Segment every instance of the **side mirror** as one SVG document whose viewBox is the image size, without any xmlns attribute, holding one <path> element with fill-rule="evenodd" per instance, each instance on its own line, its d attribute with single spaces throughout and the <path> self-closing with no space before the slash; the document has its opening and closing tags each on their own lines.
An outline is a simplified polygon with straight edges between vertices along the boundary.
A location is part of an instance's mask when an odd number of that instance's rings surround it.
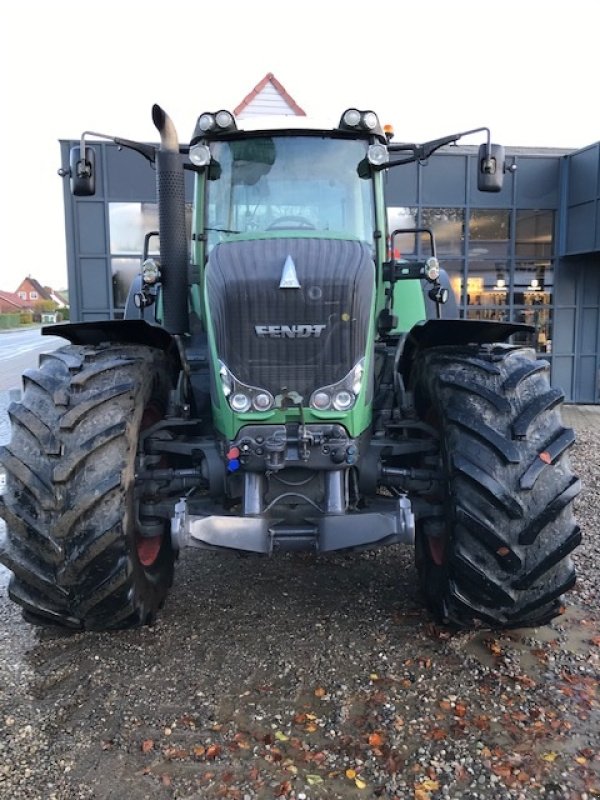
<svg viewBox="0 0 600 800">
<path fill-rule="evenodd" d="M 495 144 L 483 144 L 479 146 L 478 163 L 478 190 L 486 192 L 498 192 L 502 190 L 505 167 L 505 151 L 503 146 Z"/>
<path fill-rule="evenodd" d="M 71 148 L 70 155 L 70 185 L 71 193 L 75 196 L 91 196 L 95 194 L 95 151 L 90 147 L 85 147 L 83 157 L 81 151 L 81 146 Z"/>
</svg>

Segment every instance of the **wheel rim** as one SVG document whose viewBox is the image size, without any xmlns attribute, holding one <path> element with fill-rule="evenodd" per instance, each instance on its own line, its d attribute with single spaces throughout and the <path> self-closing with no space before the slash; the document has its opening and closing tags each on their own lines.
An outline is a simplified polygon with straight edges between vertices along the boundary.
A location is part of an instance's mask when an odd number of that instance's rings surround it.
<svg viewBox="0 0 600 800">
<path fill-rule="evenodd" d="M 135 545 L 137 558 L 141 565 L 146 568 L 152 567 L 158 559 L 162 546 L 164 538 L 164 533 L 149 537 L 143 536 L 140 530 L 136 529 L 135 534 Z M 140 433 L 151 427 L 161 420 L 163 416 L 162 411 L 156 404 L 150 403 L 144 410 L 140 426 Z M 160 463 L 161 468 L 165 460 L 163 456 Z"/>
<path fill-rule="evenodd" d="M 143 567 L 151 567 L 157 560 L 163 541 L 164 533 L 153 537 L 144 537 L 138 532 L 136 532 L 136 550 L 138 559 Z"/>
</svg>

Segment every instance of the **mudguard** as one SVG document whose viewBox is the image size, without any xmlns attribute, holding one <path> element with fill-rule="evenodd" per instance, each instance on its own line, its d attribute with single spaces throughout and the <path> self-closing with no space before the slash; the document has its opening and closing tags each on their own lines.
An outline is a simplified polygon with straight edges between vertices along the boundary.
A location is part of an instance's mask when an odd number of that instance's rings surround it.
<svg viewBox="0 0 600 800">
<path fill-rule="evenodd" d="M 406 335 L 400 345 L 401 350 L 397 363 L 405 385 L 409 384 L 410 371 L 416 355 L 424 350 L 441 346 L 465 346 L 471 344 L 488 344 L 507 341 L 510 336 L 516 333 L 533 333 L 536 329 L 532 326 L 520 323 L 456 319 L 430 319 L 416 324 Z"/>
<path fill-rule="evenodd" d="M 42 328 L 42 334 L 59 336 L 76 345 L 90 345 L 94 346 L 106 342 L 145 345 L 166 351 L 176 346 L 175 338 L 163 328 L 149 323 L 143 320 L 104 320 L 79 323 L 68 323 L 46 326 Z"/>
</svg>

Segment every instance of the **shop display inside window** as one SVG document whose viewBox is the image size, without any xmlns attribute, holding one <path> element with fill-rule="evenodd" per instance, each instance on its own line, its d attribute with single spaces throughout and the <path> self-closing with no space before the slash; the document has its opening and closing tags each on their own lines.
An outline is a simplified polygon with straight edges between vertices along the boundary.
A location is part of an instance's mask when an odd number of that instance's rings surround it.
<svg viewBox="0 0 600 800">
<path fill-rule="evenodd" d="M 551 305 L 553 301 L 553 270 L 551 261 L 540 260 L 528 262 L 516 262 L 514 276 L 514 301 L 515 307 L 514 320 L 532 325 L 536 328 L 535 345 L 538 352 L 551 352 Z"/>
<path fill-rule="evenodd" d="M 468 318 L 502 320 L 507 319 L 507 312 L 506 308 L 510 302 L 510 270 L 506 261 L 482 261 L 470 260 L 469 265 L 466 288 L 466 298 L 468 309 Z"/>
</svg>

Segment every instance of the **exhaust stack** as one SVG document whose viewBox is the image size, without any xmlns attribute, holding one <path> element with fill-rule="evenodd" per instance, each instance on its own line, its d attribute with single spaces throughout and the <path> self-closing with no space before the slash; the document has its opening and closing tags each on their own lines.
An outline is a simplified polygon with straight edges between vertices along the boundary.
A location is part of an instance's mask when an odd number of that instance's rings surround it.
<svg viewBox="0 0 600 800">
<path fill-rule="evenodd" d="M 159 222 L 164 319 L 165 328 L 172 334 L 186 334 L 189 330 L 188 297 L 188 248 L 185 218 L 185 196 L 184 173 L 179 152 L 179 142 L 175 127 L 171 119 L 159 105 L 155 104 L 152 109 L 152 120 L 161 137 L 161 144 L 156 156 L 157 180 L 157 192 L 159 208 Z"/>
</svg>

